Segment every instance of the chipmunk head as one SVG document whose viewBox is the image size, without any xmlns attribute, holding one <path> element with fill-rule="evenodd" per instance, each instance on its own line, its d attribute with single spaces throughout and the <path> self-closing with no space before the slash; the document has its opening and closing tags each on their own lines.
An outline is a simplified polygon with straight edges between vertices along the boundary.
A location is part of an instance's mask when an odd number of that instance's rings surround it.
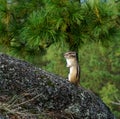
<svg viewBox="0 0 120 119">
<path fill-rule="evenodd" d="M 64 55 L 65 58 L 67 63 L 67 67 L 70 67 L 76 65 L 76 64 L 78 61 L 78 57 L 76 52 L 70 51 L 68 53 L 67 51 Z"/>
</svg>

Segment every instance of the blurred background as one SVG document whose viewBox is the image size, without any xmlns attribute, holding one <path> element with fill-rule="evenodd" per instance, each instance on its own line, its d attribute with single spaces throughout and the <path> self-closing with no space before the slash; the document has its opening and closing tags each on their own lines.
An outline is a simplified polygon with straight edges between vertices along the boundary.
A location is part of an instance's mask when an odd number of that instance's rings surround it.
<svg viewBox="0 0 120 119">
<path fill-rule="evenodd" d="M 64 53 L 68 51 L 74 51 L 78 52 L 79 57 L 79 61 L 81 68 L 81 79 L 80 84 L 87 89 L 91 90 L 103 100 L 107 104 L 114 114 L 115 114 L 116 118 L 120 118 L 120 0 L 0 0 L 0 52 L 4 53 L 29 62 L 34 65 L 43 69 L 61 76 L 67 79 L 68 72 L 68 68 L 66 68 L 66 62 L 63 56 Z"/>
</svg>

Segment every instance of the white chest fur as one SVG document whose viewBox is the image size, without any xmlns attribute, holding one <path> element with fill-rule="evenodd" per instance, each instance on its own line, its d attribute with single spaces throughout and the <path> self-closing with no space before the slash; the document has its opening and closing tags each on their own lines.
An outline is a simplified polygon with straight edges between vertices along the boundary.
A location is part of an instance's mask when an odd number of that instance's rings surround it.
<svg viewBox="0 0 120 119">
<path fill-rule="evenodd" d="M 75 63 L 74 59 L 66 59 L 67 63 L 67 67 L 72 67 Z"/>
<path fill-rule="evenodd" d="M 71 67 L 70 68 L 68 78 L 69 81 L 76 80 L 77 74 L 77 66 L 73 66 Z"/>
</svg>

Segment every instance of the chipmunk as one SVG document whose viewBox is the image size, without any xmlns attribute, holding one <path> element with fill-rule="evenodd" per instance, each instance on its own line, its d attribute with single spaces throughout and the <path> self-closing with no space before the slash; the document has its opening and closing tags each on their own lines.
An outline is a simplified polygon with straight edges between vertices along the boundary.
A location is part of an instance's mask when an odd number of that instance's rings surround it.
<svg viewBox="0 0 120 119">
<path fill-rule="evenodd" d="M 67 66 L 65 67 L 69 67 L 70 71 L 69 69 L 68 79 L 70 82 L 76 85 L 79 85 L 80 77 L 80 68 L 78 62 L 78 56 L 76 52 L 70 51 L 71 52 L 67 52 L 64 54 L 65 60 L 66 58 Z"/>
</svg>

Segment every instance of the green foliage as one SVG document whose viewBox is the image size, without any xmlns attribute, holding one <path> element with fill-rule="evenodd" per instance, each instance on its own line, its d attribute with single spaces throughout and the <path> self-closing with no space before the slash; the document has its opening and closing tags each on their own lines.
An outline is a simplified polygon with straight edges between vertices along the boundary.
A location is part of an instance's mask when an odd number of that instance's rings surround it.
<svg viewBox="0 0 120 119">
<path fill-rule="evenodd" d="M 66 43 L 66 47 L 62 48 L 57 44 L 55 45 L 51 45 L 48 49 L 46 54 L 43 58 L 43 61 L 46 61 L 46 65 L 43 66 L 44 69 L 50 72 L 54 72 L 54 73 L 64 77 L 65 78 L 67 78 L 68 72 L 68 68 L 66 68 L 66 62 L 64 58 L 64 54 L 67 50 L 68 48 Z M 57 52 L 56 50 L 57 48 Z"/>
<path fill-rule="evenodd" d="M 119 116 L 119 106 L 120 104 L 116 102 L 118 102 L 120 98 L 120 94 L 119 96 L 120 92 L 118 89 L 117 87 L 116 89 L 116 86 L 112 84 L 109 83 L 105 85 L 100 92 L 101 96 L 101 97 L 106 104 L 111 108 L 114 113 L 115 115 L 116 113 L 116 115 L 119 119 L 120 114 Z"/>
<path fill-rule="evenodd" d="M 64 53 L 69 50 L 74 50 L 78 52 L 80 58 L 81 72 L 81 85 L 93 91 L 97 94 L 101 96 L 105 102 L 109 105 L 114 112 L 116 111 L 116 115 L 118 115 L 118 106 L 114 106 L 113 104 L 109 103 L 111 100 L 116 101 L 110 96 L 114 93 L 118 97 L 118 93 L 120 82 L 120 33 L 120 1 L 109 0 L 108 2 L 98 2 L 101 0 L 90 0 L 82 5 L 78 0 L 16 0 L 0 0 L 0 51 L 7 53 L 26 60 L 49 71 L 60 75 L 67 78 L 68 70 L 66 67 L 66 62 L 63 56 Z"/>
<path fill-rule="evenodd" d="M 101 46 L 101 43 L 94 43 L 86 45 L 80 50 L 80 60 L 82 72 L 82 75 L 83 85 L 85 81 L 85 86 L 89 87 L 92 90 L 96 92 L 100 92 L 98 91 L 102 88 L 101 87 L 105 85 L 105 82 L 114 82 L 117 86 L 118 88 L 120 77 L 119 79 L 120 75 L 119 71 L 120 67 L 120 54 L 119 41 L 116 41 L 116 43 L 109 44 L 109 47 L 104 48 L 106 47 Z M 94 88 L 93 85 L 96 85 Z M 87 77 L 89 78 L 86 78 Z"/>
<path fill-rule="evenodd" d="M 118 15 L 118 11 L 117 10 L 116 5 L 113 1 L 111 4 L 111 1 L 106 3 L 102 3 L 97 1 L 89 1 L 88 3 L 83 6 L 85 10 L 85 18 L 86 22 L 85 26 L 87 27 L 87 30 L 89 37 L 90 40 L 101 41 L 103 42 L 109 40 L 113 40 L 116 33 L 117 33 L 116 22 L 115 22 Z"/>
<path fill-rule="evenodd" d="M 48 0 L 50 1 L 42 0 L 36 0 L 38 1 L 30 0 L 32 1 L 24 0 L 12 0 L 9 2 L 5 0 L 6 1 L 0 0 L 1 5 L 0 10 L 0 25 L 1 32 L 0 37 L 1 45 L 3 44 L 10 48 L 10 49 L 12 53 L 14 54 L 13 49 L 12 49 L 13 47 L 16 52 L 20 51 L 22 56 L 23 52 L 26 52 L 23 54 L 29 55 L 31 52 L 31 55 L 36 55 L 34 51 L 41 52 L 43 51 L 52 44 L 59 42 L 60 44 L 65 42 L 69 45 L 69 50 L 74 50 L 78 51 L 79 47 L 82 43 L 86 43 L 88 41 L 100 41 L 104 42 L 108 40 L 114 39 L 118 31 L 119 31 L 116 26 L 116 22 L 118 14 L 118 10 L 115 3 L 113 2 L 109 2 L 105 3 L 97 2 L 93 0 L 93 2 L 90 1 L 85 4 L 80 4 L 79 2 L 66 0 L 58 1 L 60 0 Z"/>
<path fill-rule="evenodd" d="M 111 106 L 111 103 L 116 101 L 117 95 L 118 97 L 118 92 L 119 92 L 117 88 L 116 89 L 115 85 L 109 83 L 105 85 L 100 92 L 102 98 L 104 102 L 106 102 L 107 105 Z"/>
<path fill-rule="evenodd" d="M 78 30 L 75 28 L 80 25 L 81 22 L 79 21 L 82 19 L 82 15 L 80 14 L 80 10 L 81 8 L 78 3 L 72 3 L 67 0 L 63 1 L 55 1 L 49 0 L 45 5 L 44 9 L 42 9 L 39 11 L 33 11 L 28 18 L 27 24 L 25 26 L 22 30 L 22 36 L 23 40 L 26 40 L 28 46 L 33 47 L 37 47 L 42 45 L 43 48 L 45 48 L 48 43 L 50 45 L 57 42 L 65 42 L 67 39 L 69 44 L 71 38 L 68 37 L 73 37 L 73 35 L 77 37 L 78 35 L 78 34 L 76 35 L 75 33 L 78 33 L 79 28 Z M 76 32 L 75 32 L 76 29 L 78 31 Z M 75 43 L 75 40 L 74 41 Z"/>
</svg>

